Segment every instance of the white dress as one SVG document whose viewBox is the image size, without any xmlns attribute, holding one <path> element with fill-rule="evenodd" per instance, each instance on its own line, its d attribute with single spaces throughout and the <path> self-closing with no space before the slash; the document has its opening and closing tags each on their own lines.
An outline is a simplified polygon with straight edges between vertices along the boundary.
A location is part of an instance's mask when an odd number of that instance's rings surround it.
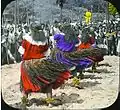
<svg viewBox="0 0 120 110">
<path fill-rule="evenodd" d="M 117 35 L 118 39 L 117 50 L 118 53 L 120 53 L 120 31 L 118 31 Z"/>
<path fill-rule="evenodd" d="M 117 52 L 120 53 L 120 39 L 119 37 L 117 48 Z"/>
<path fill-rule="evenodd" d="M 117 52 L 120 53 L 120 32 L 119 30 L 117 37 L 118 35 L 118 41 L 117 48 Z"/>
<path fill-rule="evenodd" d="M 47 38 L 44 42 L 38 41 L 34 41 L 32 37 L 33 36 L 28 35 L 30 34 L 25 34 L 27 35 L 23 36 L 23 39 L 27 40 L 27 41 L 33 45 L 35 45 L 40 46 L 38 45 L 43 45 L 47 44 Z M 18 50 L 18 52 L 22 55 L 23 55 L 25 50 L 21 45 Z M 43 54 L 47 57 L 51 56 L 50 55 L 50 48 L 48 48 L 48 50 Z"/>
</svg>

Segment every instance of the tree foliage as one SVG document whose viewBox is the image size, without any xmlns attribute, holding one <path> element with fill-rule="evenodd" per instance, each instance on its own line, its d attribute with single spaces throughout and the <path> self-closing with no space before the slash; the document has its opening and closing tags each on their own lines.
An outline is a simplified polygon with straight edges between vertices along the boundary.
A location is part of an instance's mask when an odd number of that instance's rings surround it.
<svg viewBox="0 0 120 110">
<path fill-rule="evenodd" d="M 112 15 L 116 15 L 117 14 L 117 10 L 115 6 L 110 3 L 109 2 L 108 10 L 109 8 L 109 13 Z"/>
<path fill-rule="evenodd" d="M 56 0 L 56 4 L 57 4 L 62 8 L 63 8 L 63 4 L 67 1 L 65 0 Z"/>
</svg>

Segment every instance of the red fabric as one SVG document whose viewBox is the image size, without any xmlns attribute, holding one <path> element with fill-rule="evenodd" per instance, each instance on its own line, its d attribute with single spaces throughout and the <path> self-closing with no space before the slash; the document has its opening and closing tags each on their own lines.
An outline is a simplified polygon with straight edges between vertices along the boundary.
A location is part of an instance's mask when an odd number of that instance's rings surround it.
<svg viewBox="0 0 120 110">
<path fill-rule="evenodd" d="M 23 40 L 22 43 L 22 45 L 25 50 L 23 57 L 23 60 L 27 60 L 39 58 L 43 58 L 44 57 L 44 53 L 48 48 L 48 46 L 46 45 L 42 46 L 41 44 L 41 46 L 33 45 L 27 41 L 25 40 Z M 41 87 L 32 83 L 29 76 L 27 72 L 23 67 L 23 62 L 21 65 L 21 78 L 23 86 L 23 92 L 39 92 L 41 89 Z M 55 89 L 61 86 L 62 83 L 63 85 L 64 81 L 65 80 L 66 80 L 71 76 L 69 71 L 65 71 L 65 72 L 60 73 L 59 77 L 58 77 L 53 85 L 53 89 Z M 42 82 L 47 85 L 51 82 L 47 81 L 47 79 L 44 79 L 44 75 L 43 77 L 39 76 L 41 77 L 37 77 L 36 79 L 41 82 Z"/>
<path fill-rule="evenodd" d="M 104 60 L 103 56 L 92 56 L 94 57 L 88 56 L 90 57 L 86 57 L 94 61 L 95 62 L 99 62 Z"/>
<path fill-rule="evenodd" d="M 59 87 L 63 84 L 64 84 L 64 81 L 69 79 L 71 76 L 70 72 L 68 71 L 64 71 L 66 72 L 62 72 L 59 77 L 58 77 L 53 85 L 53 89 L 57 89 Z"/>
<path fill-rule="evenodd" d="M 41 89 L 41 87 L 32 83 L 29 76 L 28 75 L 27 71 L 23 68 L 23 64 L 21 64 L 21 78 L 23 86 L 23 92 L 27 93 L 32 92 L 39 92 Z M 65 72 L 60 73 L 59 77 L 57 78 L 53 85 L 53 89 L 56 89 L 61 86 L 64 82 L 64 80 L 68 80 L 68 79 L 71 75 L 69 71 L 65 71 Z M 38 79 L 39 81 L 44 83 L 44 84 L 48 85 L 50 82 L 46 80 L 42 77 L 37 77 L 37 81 Z"/>
<path fill-rule="evenodd" d="M 47 78 L 46 80 L 42 77 L 37 77 L 38 80 L 46 84 L 47 84 L 51 83 L 47 81 Z"/>
<path fill-rule="evenodd" d="M 30 91 L 35 92 L 41 91 L 39 90 L 42 88 L 39 88 L 41 87 L 34 84 L 31 82 L 29 77 L 27 73 L 23 67 L 23 62 L 21 65 L 21 78 L 23 86 L 23 90 L 26 94 L 26 92 L 32 92 Z"/>
<path fill-rule="evenodd" d="M 45 51 L 47 51 L 48 47 L 47 43 L 46 45 L 42 45 L 36 46 L 38 45 L 33 45 L 26 40 L 23 40 L 22 43 L 22 45 L 25 50 L 23 57 L 23 61 L 24 60 L 37 59 L 45 57 L 44 54 Z"/>
<path fill-rule="evenodd" d="M 77 48 L 77 50 L 86 49 L 91 47 L 91 44 L 89 43 L 81 43 Z"/>
</svg>

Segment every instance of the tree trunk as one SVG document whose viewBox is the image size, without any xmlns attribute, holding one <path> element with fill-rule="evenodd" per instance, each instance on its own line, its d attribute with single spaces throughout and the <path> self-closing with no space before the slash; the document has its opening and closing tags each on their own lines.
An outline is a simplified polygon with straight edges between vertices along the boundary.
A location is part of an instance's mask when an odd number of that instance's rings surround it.
<svg viewBox="0 0 120 110">
<path fill-rule="evenodd" d="M 13 34 L 17 33 L 17 30 L 18 18 L 17 6 L 18 7 L 17 5 L 18 1 L 16 0 L 15 5 L 15 33 Z M 15 61 L 17 58 L 16 52 L 17 50 L 15 47 Z M 17 36 L 15 36 L 15 41 L 16 41 L 17 37 L 16 39 Z M 15 46 L 16 46 L 16 42 L 15 42 Z M 8 52 L 7 53 L 8 55 Z"/>
<path fill-rule="evenodd" d="M 15 31 L 16 33 L 17 21 L 17 0 L 16 0 L 15 5 L 15 9 L 14 7 L 15 11 L 15 15 L 14 13 L 15 21 Z"/>
<path fill-rule="evenodd" d="M 33 16 L 32 19 L 33 21 L 32 22 L 36 21 L 35 20 L 35 19 L 34 15 L 35 17 L 34 9 L 34 0 L 32 0 L 33 10 L 32 9 L 33 13 L 32 11 Z"/>
<path fill-rule="evenodd" d="M 61 6 L 60 18 L 60 22 L 62 22 L 62 8 Z"/>
<path fill-rule="evenodd" d="M 107 8 L 106 6 L 107 10 L 106 8 L 106 14 L 107 26 L 107 30 L 108 32 L 109 24 L 109 2 L 107 2 Z"/>
</svg>

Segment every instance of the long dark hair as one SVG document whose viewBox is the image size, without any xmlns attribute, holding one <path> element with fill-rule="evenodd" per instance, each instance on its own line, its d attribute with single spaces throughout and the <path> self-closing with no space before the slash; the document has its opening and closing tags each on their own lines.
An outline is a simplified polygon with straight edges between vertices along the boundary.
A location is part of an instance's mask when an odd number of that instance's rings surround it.
<svg viewBox="0 0 120 110">
<path fill-rule="evenodd" d="M 84 28 L 83 27 L 82 32 L 81 42 L 86 43 L 89 41 L 89 35 L 90 31 L 89 28 Z"/>
<path fill-rule="evenodd" d="M 38 41 L 44 42 L 48 39 L 45 37 L 45 34 L 41 28 L 42 27 L 36 24 L 32 24 L 30 28 L 31 28 L 31 33 L 33 40 Z"/>
<path fill-rule="evenodd" d="M 77 33 L 73 27 L 69 24 L 63 24 L 60 28 L 60 29 L 65 35 L 65 40 L 68 42 L 74 42 L 78 41 L 78 37 Z"/>
</svg>

